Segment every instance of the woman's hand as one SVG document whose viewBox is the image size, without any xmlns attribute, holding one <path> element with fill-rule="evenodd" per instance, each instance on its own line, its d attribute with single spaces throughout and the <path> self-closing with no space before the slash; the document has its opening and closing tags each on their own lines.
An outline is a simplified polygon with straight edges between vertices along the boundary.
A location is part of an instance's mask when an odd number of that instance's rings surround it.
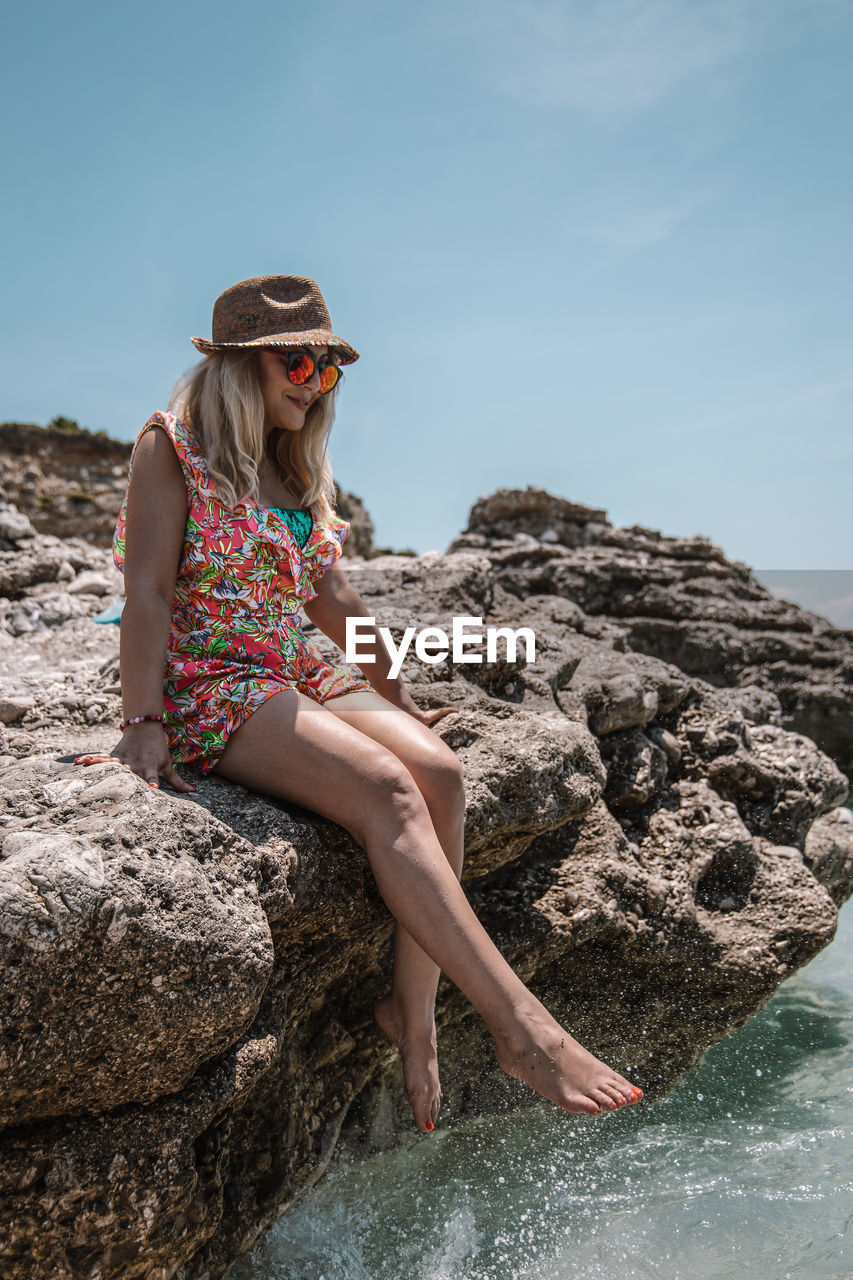
<svg viewBox="0 0 853 1280">
<path fill-rule="evenodd" d="M 459 713 L 461 709 L 457 707 L 451 707 L 431 708 L 426 710 L 422 710 L 416 707 L 414 711 L 410 712 L 414 717 L 422 723 L 430 727 L 435 724 L 446 715 Z"/>
<path fill-rule="evenodd" d="M 192 792 L 197 789 L 195 785 L 185 782 L 175 771 L 171 758 L 165 733 L 158 723 L 144 722 L 128 728 L 111 753 L 86 754 L 75 758 L 74 763 L 85 765 L 109 762 L 115 762 L 134 772 L 151 786 L 158 789 L 161 777 L 178 792 Z"/>
<path fill-rule="evenodd" d="M 461 708 L 455 707 L 446 707 L 422 709 L 415 703 L 407 688 L 399 682 L 396 691 L 396 696 L 393 700 L 395 705 L 426 726 L 431 727 L 448 714 L 458 714 Z"/>
</svg>

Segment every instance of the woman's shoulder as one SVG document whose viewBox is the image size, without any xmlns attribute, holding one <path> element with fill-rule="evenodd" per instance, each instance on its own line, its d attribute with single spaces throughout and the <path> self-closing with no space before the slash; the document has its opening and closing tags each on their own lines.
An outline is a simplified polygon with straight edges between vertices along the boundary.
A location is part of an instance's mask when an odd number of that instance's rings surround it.
<svg viewBox="0 0 853 1280">
<path fill-rule="evenodd" d="M 169 411 L 156 411 L 147 420 L 140 431 L 134 446 L 134 455 L 140 443 L 154 428 L 161 428 L 171 443 L 178 458 L 187 481 L 197 488 L 209 488 L 210 480 L 207 465 L 199 442 L 190 425 Z"/>
</svg>

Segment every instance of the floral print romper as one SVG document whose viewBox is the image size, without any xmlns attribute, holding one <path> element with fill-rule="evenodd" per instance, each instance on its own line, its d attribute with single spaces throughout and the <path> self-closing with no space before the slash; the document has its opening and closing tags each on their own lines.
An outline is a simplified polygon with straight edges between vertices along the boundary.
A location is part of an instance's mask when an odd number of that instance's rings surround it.
<svg viewBox="0 0 853 1280">
<path fill-rule="evenodd" d="M 188 512 L 182 556 L 178 571 L 164 670 L 164 721 L 173 761 L 198 764 L 203 773 L 209 772 L 223 752 L 230 734 L 270 697 L 285 688 L 294 688 L 319 703 L 345 693 L 371 690 L 369 683 L 328 662 L 304 637 L 299 607 L 317 597 L 313 585 L 340 556 L 350 524 L 337 520 L 314 522 L 303 548 L 278 512 L 247 502 L 230 509 L 218 497 L 201 449 L 187 425 L 171 414 L 155 413 L 143 427 L 134 446 L 155 425 L 164 428 L 179 458 L 188 490 Z M 116 566 L 124 572 L 127 496 L 126 492 L 114 536 L 113 553 Z"/>
</svg>

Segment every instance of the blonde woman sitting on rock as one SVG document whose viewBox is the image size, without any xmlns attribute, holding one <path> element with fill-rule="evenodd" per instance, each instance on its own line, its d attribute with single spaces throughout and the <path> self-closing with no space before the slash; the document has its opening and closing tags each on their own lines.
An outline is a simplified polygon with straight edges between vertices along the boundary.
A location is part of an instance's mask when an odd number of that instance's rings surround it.
<svg viewBox="0 0 853 1280">
<path fill-rule="evenodd" d="M 115 561 L 125 574 L 126 600 L 121 629 L 122 736 L 111 752 L 77 757 L 76 764 L 117 761 L 157 788 L 161 779 L 181 793 L 195 790 L 174 768 L 184 762 L 314 811 L 344 827 L 365 850 L 384 901 L 396 919 L 392 990 L 374 1011 L 379 1026 L 398 1047 L 416 1123 L 426 1133 L 436 1126 L 441 1101 L 433 1008 L 440 968 L 459 986 L 487 1023 L 501 1067 L 567 1111 L 597 1114 L 640 1099 L 642 1091 L 598 1060 L 562 1029 L 505 962 L 474 914 L 460 886 L 465 806 L 461 765 L 431 726 L 455 708 L 420 710 L 399 678 L 390 677 L 391 657 L 375 632 L 375 659 L 361 680 L 327 661 L 303 636 L 300 612 L 343 648 L 347 616 L 365 618 L 369 612 L 338 564 L 348 525 L 333 512 L 334 490 L 326 449 L 343 367 L 358 359 L 358 351 L 334 333 L 322 295 L 311 279 L 278 275 L 239 282 L 216 299 L 211 340 L 192 339 L 205 358 L 181 381 L 167 413 L 157 413 L 144 425 L 133 450 L 129 486 L 116 529 Z"/>
</svg>

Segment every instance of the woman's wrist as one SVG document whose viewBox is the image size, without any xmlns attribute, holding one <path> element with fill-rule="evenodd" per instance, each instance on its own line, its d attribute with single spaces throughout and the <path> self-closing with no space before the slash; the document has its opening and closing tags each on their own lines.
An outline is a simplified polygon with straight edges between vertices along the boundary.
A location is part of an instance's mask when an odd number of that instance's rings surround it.
<svg viewBox="0 0 853 1280">
<path fill-rule="evenodd" d="M 164 728 L 164 717 L 162 713 L 157 713 L 129 717 L 122 721 L 119 726 L 119 731 L 123 732 L 131 727 L 148 722 L 157 723 Z"/>
<path fill-rule="evenodd" d="M 382 682 L 382 687 L 376 690 L 388 701 L 404 710 L 411 710 L 416 705 L 404 683 L 398 677 L 393 679 L 387 679 Z"/>
</svg>

